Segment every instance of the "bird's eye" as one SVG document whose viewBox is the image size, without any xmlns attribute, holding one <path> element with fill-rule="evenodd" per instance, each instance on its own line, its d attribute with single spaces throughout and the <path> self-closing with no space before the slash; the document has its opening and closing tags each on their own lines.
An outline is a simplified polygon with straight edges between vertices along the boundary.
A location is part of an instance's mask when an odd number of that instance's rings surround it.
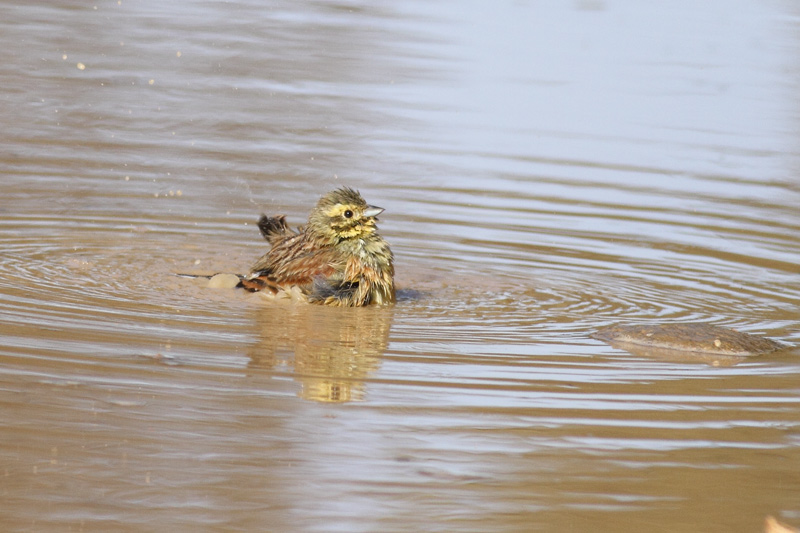
<svg viewBox="0 0 800 533">
<path fill-rule="evenodd" d="M 349 209 L 344 212 L 344 217 L 349 219 L 352 218 L 354 213 L 350 210 Z"/>
</svg>

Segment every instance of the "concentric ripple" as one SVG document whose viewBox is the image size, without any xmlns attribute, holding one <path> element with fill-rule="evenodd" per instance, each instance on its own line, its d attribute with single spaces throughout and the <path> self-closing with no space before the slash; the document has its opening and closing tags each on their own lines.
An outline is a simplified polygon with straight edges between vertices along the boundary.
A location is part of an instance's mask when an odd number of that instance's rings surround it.
<svg viewBox="0 0 800 533">
<path fill-rule="evenodd" d="M 800 345 L 800 193 L 797 176 L 797 9 L 785 2 L 447 2 L 292 1 L 140 2 L 0 2 L 0 389 L 0 531 L 410 531 L 758 531 L 767 512 L 797 526 L 800 453 L 799 363 L 797 348 L 746 359 L 680 359 L 613 348 L 589 336 L 606 325 L 711 323 Z M 244 271 L 267 247 L 254 224 L 261 213 L 285 214 L 291 226 L 302 225 L 319 196 L 338 186 L 357 187 L 368 202 L 385 208 L 378 225 L 394 251 L 399 300 L 394 307 L 347 309 L 291 304 L 173 275 Z"/>
</svg>

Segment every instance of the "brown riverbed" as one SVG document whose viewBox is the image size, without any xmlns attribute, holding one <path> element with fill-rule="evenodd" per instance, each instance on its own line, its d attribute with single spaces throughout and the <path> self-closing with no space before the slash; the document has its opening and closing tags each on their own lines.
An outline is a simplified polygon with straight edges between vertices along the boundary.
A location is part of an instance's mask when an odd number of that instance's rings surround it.
<svg viewBox="0 0 800 533">
<path fill-rule="evenodd" d="M 121 1 L 0 6 L 0 531 L 654 531 L 752 532 L 761 530 L 766 514 L 800 527 L 800 352 L 791 349 L 721 365 L 630 354 L 589 337 L 609 324 L 707 322 L 800 345 L 800 72 L 799 11 L 791 2 L 680 2 L 655 8 L 633 3 L 578 1 L 556 6 L 536 2 L 399 4 L 301 2 L 171 3 Z M 254 223 L 262 212 L 285 214 L 298 225 L 321 194 L 342 184 L 358 188 L 369 202 L 385 208 L 379 227 L 395 251 L 400 301 L 391 308 L 335 309 L 272 302 L 238 291 L 208 289 L 173 272 L 243 272 L 266 248 Z"/>
</svg>

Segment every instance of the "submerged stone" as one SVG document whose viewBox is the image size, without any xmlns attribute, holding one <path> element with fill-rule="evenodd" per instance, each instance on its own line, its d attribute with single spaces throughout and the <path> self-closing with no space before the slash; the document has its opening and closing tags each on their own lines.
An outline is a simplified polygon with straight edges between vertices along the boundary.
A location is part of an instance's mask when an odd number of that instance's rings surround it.
<svg viewBox="0 0 800 533">
<path fill-rule="evenodd" d="M 601 329 L 591 335 L 591 337 L 608 343 L 615 347 L 632 351 L 641 348 L 664 350 L 679 352 L 694 352 L 702 354 L 742 357 L 756 356 L 782 349 L 785 345 L 761 336 L 740 332 L 729 328 L 701 323 L 685 323 L 679 324 L 644 325 L 615 325 Z"/>
<path fill-rule="evenodd" d="M 218 273 L 209 278 L 208 285 L 209 288 L 224 289 L 229 289 L 234 288 L 239 284 L 240 279 L 237 275 L 228 273 Z"/>
</svg>

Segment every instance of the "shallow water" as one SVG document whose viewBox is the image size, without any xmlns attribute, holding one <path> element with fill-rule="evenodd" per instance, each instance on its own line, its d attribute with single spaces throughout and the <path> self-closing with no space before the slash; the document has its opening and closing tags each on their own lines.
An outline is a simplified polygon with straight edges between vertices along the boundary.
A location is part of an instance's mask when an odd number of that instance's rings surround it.
<svg viewBox="0 0 800 533">
<path fill-rule="evenodd" d="M 800 344 L 800 140 L 798 11 L 792 3 L 743 1 L 649 7 L 614 1 L 577 1 L 554 6 L 536 2 L 402 4 L 302 2 L 254 3 L 63 2 L 46 7 L 0 3 L 0 318 L 0 530 L 22 531 L 758 531 L 767 513 L 800 526 L 800 360 L 796 349 L 740 361 L 666 360 L 629 354 L 589 338 L 593 330 L 612 323 L 704 321 Z M 331 309 L 262 300 L 258 295 L 208 289 L 174 272 L 244 271 L 266 249 L 254 223 L 261 212 L 284 213 L 298 225 L 321 194 L 342 184 L 359 188 L 369 202 L 387 208 L 379 226 L 395 252 L 401 300 L 391 308 Z"/>
</svg>

